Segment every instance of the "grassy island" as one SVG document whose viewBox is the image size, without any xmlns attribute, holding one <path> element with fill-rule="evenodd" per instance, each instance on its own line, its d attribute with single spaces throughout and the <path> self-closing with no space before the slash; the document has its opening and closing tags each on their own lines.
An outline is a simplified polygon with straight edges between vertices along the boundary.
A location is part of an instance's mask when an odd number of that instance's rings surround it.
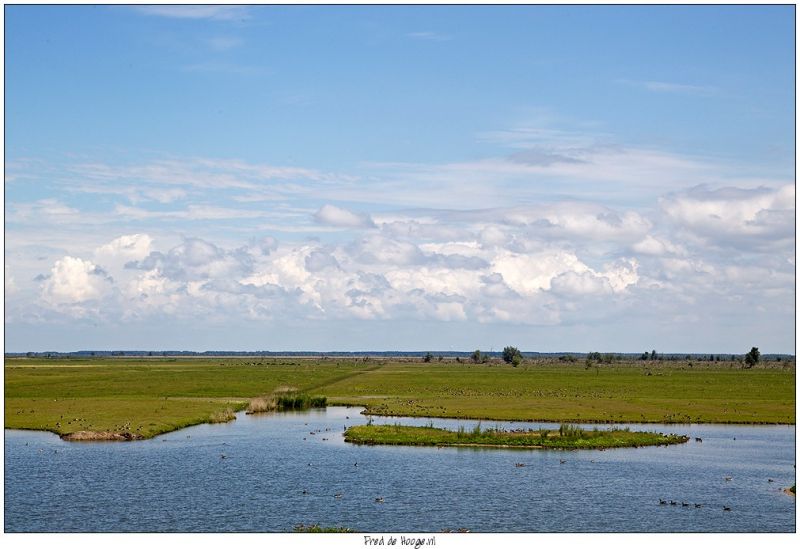
<svg viewBox="0 0 800 549">
<path fill-rule="evenodd" d="M 481 429 L 480 424 L 471 430 L 460 429 L 455 431 L 429 426 L 423 427 L 396 425 L 361 425 L 347 428 L 344 441 L 359 444 L 407 445 L 414 446 L 471 446 L 515 448 L 564 449 L 597 449 L 677 444 L 687 442 L 689 438 L 683 435 L 668 435 L 652 432 L 637 432 L 626 429 L 587 430 L 571 425 L 563 425 L 557 430 L 543 430 L 507 431 L 494 428 Z"/>
<path fill-rule="evenodd" d="M 293 531 L 295 533 L 354 533 L 354 531 L 349 528 L 341 526 L 322 526 L 318 523 L 307 525 L 301 523 L 294 526 Z"/>
</svg>

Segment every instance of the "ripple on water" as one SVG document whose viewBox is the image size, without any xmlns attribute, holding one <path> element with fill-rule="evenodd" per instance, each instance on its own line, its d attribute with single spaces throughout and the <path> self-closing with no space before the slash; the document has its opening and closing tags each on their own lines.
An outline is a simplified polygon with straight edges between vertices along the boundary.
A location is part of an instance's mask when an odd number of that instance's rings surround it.
<svg viewBox="0 0 800 549">
<path fill-rule="evenodd" d="M 223 531 L 288 532 L 297 523 L 345 526 L 355 531 L 428 532 L 466 528 L 474 532 L 732 532 L 736 531 L 787 532 L 795 531 L 795 500 L 781 490 L 795 483 L 794 458 L 795 426 L 666 425 L 630 424 L 630 428 L 689 434 L 693 441 L 678 446 L 562 452 L 558 451 L 451 448 L 419 448 L 348 445 L 342 438 L 343 427 L 367 422 L 356 408 L 331 407 L 325 410 L 257 416 L 241 415 L 229 424 L 202 425 L 143 441 L 123 443 L 68 443 L 47 432 L 5 431 L 5 531 L 35 531 Z M 509 428 L 557 428 L 558 424 L 484 421 L 482 425 Z M 374 418 L 375 423 L 428 424 L 428 418 Z M 433 419 L 435 427 L 471 427 L 478 422 Z M 674 500 L 678 505 L 659 505 L 659 499 Z"/>
</svg>

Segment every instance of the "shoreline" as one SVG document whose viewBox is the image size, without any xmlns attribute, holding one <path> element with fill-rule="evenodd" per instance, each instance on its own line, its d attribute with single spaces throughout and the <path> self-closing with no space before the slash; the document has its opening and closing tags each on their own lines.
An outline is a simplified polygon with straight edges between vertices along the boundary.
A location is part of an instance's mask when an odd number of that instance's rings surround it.
<svg viewBox="0 0 800 549">
<path fill-rule="evenodd" d="M 84 441 L 124 441 L 143 440 L 144 436 L 125 431 L 123 432 L 101 431 L 79 431 L 58 436 L 63 440 L 71 442 Z"/>
<path fill-rule="evenodd" d="M 796 426 L 796 423 L 758 422 L 694 422 L 636 421 L 606 421 L 578 419 L 572 420 L 537 419 L 500 419 L 488 417 L 421 415 L 398 415 L 369 412 L 365 406 L 360 404 L 342 404 L 338 403 L 327 407 L 336 408 L 364 408 L 358 413 L 363 416 L 375 416 L 387 418 L 437 419 L 496 422 L 543 423 L 557 424 L 561 423 L 595 425 L 668 425 L 672 426 L 683 425 L 709 425 L 754 427 L 783 426 L 787 427 Z M 65 433 L 46 428 L 4 427 L 5 430 L 49 432 L 68 442 L 128 442 L 149 440 L 161 435 L 178 432 L 184 429 L 200 425 L 220 423 L 228 423 L 237 419 L 235 417 L 225 422 L 203 421 L 188 425 L 184 425 L 148 436 L 126 431 L 76 431 Z M 245 412 L 236 412 L 248 415 L 265 415 L 272 412 L 249 413 Z M 466 443 L 459 446 L 471 446 Z M 476 445 L 487 447 L 487 445 Z"/>
<path fill-rule="evenodd" d="M 796 422 L 742 421 L 672 421 L 639 419 L 633 420 L 599 420 L 575 418 L 536 418 L 532 419 L 519 417 L 511 418 L 484 417 L 467 415 L 449 416 L 432 414 L 416 415 L 412 413 L 404 414 L 395 414 L 378 411 L 370 411 L 367 405 L 355 403 L 344 403 L 336 402 L 331 406 L 352 407 L 363 407 L 362 415 L 391 418 L 392 417 L 401 418 L 405 417 L 412 418 L 422 418 L 479 421 L 494 421 L 540 423 L 565 423 L 601 425 L 650 424 L 677 425 L 730 425 L 753 426 L 796 426 Z"/>
<path fill-rule="evenodd" d="M 587 450 L 606 450 L 626 448 L 634 448 L 659 446 L 667 446 L 685 443 L 689 441 L 688 435 L 684 440 L 677 442 L 669 442 L 654 444 L 644 444 L 621 446 L 590 445 L 584 446 L 563 447 L 536 445 L 487 444 L 473 443 L 425 443 L 403 442 L 365 442 L 349 440 L 345 440 L 346 443 L 362 446 L 402 446 L 425 447 L 448 448 L 481 448 L 500 449 L 523 450 L 543 450 L 564 451 Z"/>
</svg>

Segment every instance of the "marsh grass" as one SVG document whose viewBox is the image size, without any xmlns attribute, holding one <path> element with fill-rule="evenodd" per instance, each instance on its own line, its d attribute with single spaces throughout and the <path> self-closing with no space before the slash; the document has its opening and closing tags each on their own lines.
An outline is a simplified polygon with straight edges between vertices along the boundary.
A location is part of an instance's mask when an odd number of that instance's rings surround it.
<svg viewBox="0 0 800 549">
<path fill-rule="evenodd" d="M 324 408 L 327 404 L 327 398 L 324 396 L 313 396 L 303 393 L 287 393 L 276 396 L 276 401 L 277 410 L 281 411 L 296 410 L 306 410 L 310 408 Z"/>
<path fill-rule="evenodd" d="M 235 412 L 232 408 L 226 408 L 226 409 L 212 413 L 209 417 L 209 423 L 225 423 L 236 419 Z"/>
<path fill-rule="evenodd" d="M 312 408 L 325 408 L 328 400 L 323 396 L 313 396 L 303 393 L 283 391 L 270 395 L 257 397 L 250 399 L 247 408 L 247 414 L 264 413 L 280 411 L 306 410 Z"/>
<path fill-rule="evenodd" d="M 567 440 L 571 440 L 587 438 L 587 432 L 583 429 L 577 426 L 569 424 L 561 424 L 559 428 L 559 435 L 562 439 Z M 599 431 L 593 431 L 591 436 L 599 436 L 596 434 L 601 432 Z"/>
<path fill-rule="evenodd" d="M 277 404 L 274 397 L 268 396 L 263 397 L 256 397 L 249 400 L 246 412 L 249 414 L 265 413 L 275 411 L 277 408 Z"/>
</svg>

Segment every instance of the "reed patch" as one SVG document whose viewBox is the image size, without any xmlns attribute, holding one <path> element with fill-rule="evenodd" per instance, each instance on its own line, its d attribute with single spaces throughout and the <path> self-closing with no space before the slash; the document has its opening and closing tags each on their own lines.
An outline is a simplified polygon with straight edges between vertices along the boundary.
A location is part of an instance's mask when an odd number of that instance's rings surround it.
<svg viewBox="0 0 800 549">
<path fill-rule="evenodd" d="M 266 396 L 257 397 L 250 400 L 247 407 L 247 414 L 275 412 L 276 411 L 298 411 L 307 410 L 311 408 L 326 408 L 328 399 L 324 396 L 315 396 L 297 392 L 282 392 Z"/>
<path fill-rule="evenodd" d="M 226 409 L 212 413 L 209 417 L 209 423 L 225 423 L 236 419 L 235 412 L 232 408 L 226 408 Z"/>
</svg>

